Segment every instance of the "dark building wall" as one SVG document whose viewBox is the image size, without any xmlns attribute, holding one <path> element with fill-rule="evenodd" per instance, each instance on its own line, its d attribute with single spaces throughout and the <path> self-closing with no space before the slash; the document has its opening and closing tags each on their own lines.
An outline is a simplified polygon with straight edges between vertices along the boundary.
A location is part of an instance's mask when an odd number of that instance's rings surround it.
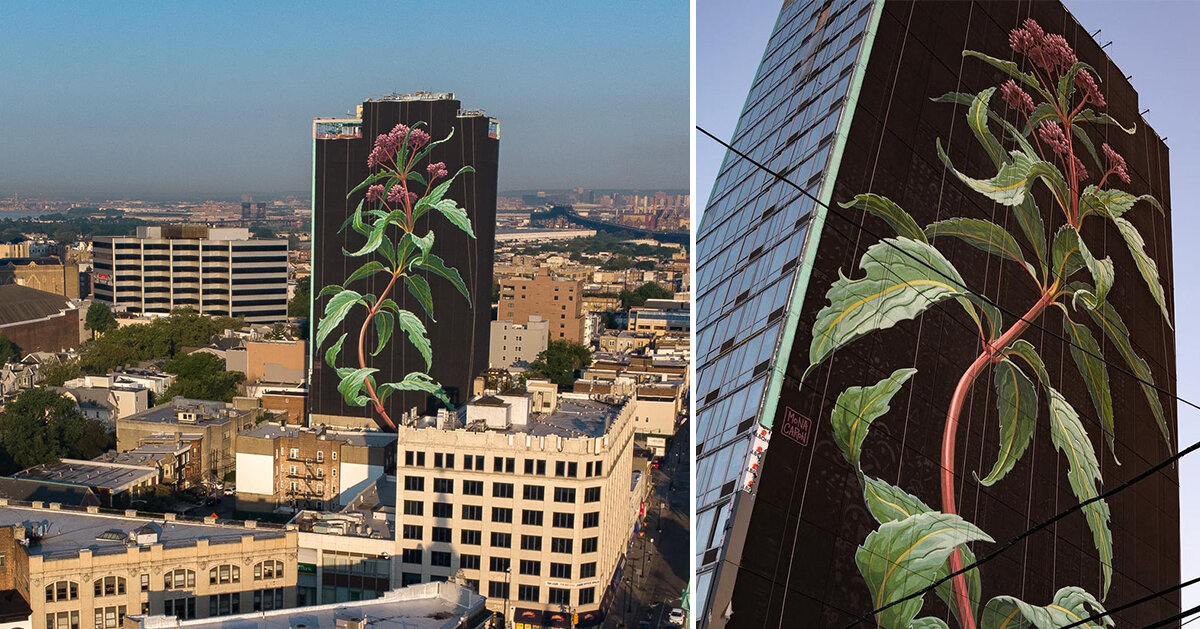
<svg viewBox="0 0 1200 629">
<path fill-rule="evenodd" d="M 451 174 L 468 164 L 477 172 L 460 176 L 446 193 L 468 211 L 477 238 L 471 239 L 435 212 L 422 217 L 416 231 L 422 233 L 431 227 L 436 234 L 433 251 L 460 272 L 472 296 L 472 308 L 451 284 L 437 276 L 428 277 L 435 305 L 436 323 L 429 320 L 420 305 L 403 290 L 394 291 L 393 299 L 403 308 L 422 316 L 429 333 L 433 354 L 432 377 L 444 387 L 456 403 L 466 402 L 472 378 L 487 367 L 489 311 L 493 266 L 499 139 L 489 137 L 489 119 L 484 116 L 458 116 L 459 100 L 369 101 L 363 104 L 362 139 L 316 140 L 313 264 L 314 296 L 325 285 L 341 284 L 350 273 L 371 258 L 349 258 L 341 251 L 361 249 L 363 237 L 349 229 L 337 232 L 361 199 L 362 192 L 347 199 L 345 194 L 368 175 L 366 159 L 375 138 L 400 123 L 411 125 L 422 120 L 434 140 L 443 139 L 453 128 L 454 138 L 433 150 L 429 161 L 444 161 Z M 324 347 L 313 347 L 310 411 L 318 414 L 361 416 L 372 411 L 347 405 L 337 391 L 338 380 L 331 366 L 324 365 Z M 408 372 L 424 370 L 424 361 L 401 332 L 396 334 L 384 352 L 369 360 L 369 366 L 379 369 L 376 382 L 400 381 Z M 356 364 L 354 344 L 365 313 L 358 309 L 330 337 L 330 344 L 344 331 L 351 332 L 343 351 L 342 365 Z M 387 401 L 388 414 L 394 419 L 414 406 L 424 412 L 431 401 L 424 393 L 395 393 Z M 388 283 L 383 273 L 356 283 L 353 289 L 378 295 Z M 314 304 L 314 328 L 327 299 L 323 297 Z M 373 329 L 368 335 L 368 343 L 375 342 Z"/>
<path fill-rule="evenodd" d="M 44 319 L 22 322 L 0 327 L 0 331 L 16 344 L 23 354 L 42 351 L 55 352 L 79 347 L 81 343 L 80 332 L 80 310 L 74 309 L 65 311 Z"/>
<path fill-rule="evenodd" d="M 958 378 L 978 353 L 978 341 L 961 309 L 941 304 L 919 318 L 847 345 L 800 386 L 799 376 L 807 366 L 813 322 L 839 269 L 855 277 L 863 251 L 878 239 L 831 214 L 826 220 L 776 416 L 776 430 L 769 447 L 750 516 L 735 533 L 744 544 L 728 627 L 841 626 L 874 607 L 868 590 L 853 561 L 857 546 L 878 526 L 865 507 L 859 482 L 835 445 L 829 419 L 837 394 L 849 386 L 873 384 L 903 366 L 920 370 L 893 400 L 891 412 L 875 421 L 863 449 L 863 471 L 916 495 L 935 508 L 939 505 L 939 453 L 946 409 Z M 1009 59 L 1007 33 L 1026 17 L 1034 17 L 1050 32 L 1063 33 L 1081 59 L 1096 66 L 1109 101 L 1108 113 L 1126 124 L 1138 123 L 1136 136 L 1108 129 L 1106 140 L 1126 157 L 1134 183 L 1121 187 L 1135 194 L 1154 194 L 1168 209 L 1166 219 L 1144 205 L 1130 214 L 1158 265 L 1169 304 L 1173 303 L 1168 149 L 1140 118 L 1137 94 L 1089 36 L 1057 2 L 886 2 L 833 193 L 834 203 L 867 191 L 889 196 L 923 224 L 952 216 L 989 218 L 1019 233 L 1011 212 L 960 185 L 938 160 L 934 143 L 940 137 L 958 169 L 978 177 L 996 172 L 965 123 L 965 108 L 929 101 L 949 91 L 979 92 L 1006 79 L 981 61 L 961 57 L 963 47 Z M 1032 445 L 1015 469 L 989 489 L 972 479 L 989 471 L 1000 447 L 990 371 L 976 381 L 960 424 L 955 471 L 960 513 L 1001 543 L 1078 502 L 1066 479 L 1066 458 L 1052 446 L 1043 397 Z M 1114 580 L 1105 605 L 1110 608 L 1179 582 L 1179 491 L 1177 470 L 1171 467 L 1110 498 Z M 1114 487 L 1175 451 L 1164 443 L 1136 381 L 1118 369 L 1109 368 L 1115 411 L 1118 466 L 1104 443 L 1094 408 L 1063 340 L 1061 314 L 1053 310 L 1022 336 L 1039 348 L 1056 386 L 1078 410 L 1101 465 L 1104 489 Z M 983 603 L 996 595 L 1013 595 L 1038 606 L 1048 604 L 1057 588 L 1076 584 L 1099 596 L 1103 585 L 1097 554 L 1083 516 L 1077 513 L 1014 547 L 982 568 Z M 1158 386 L 1175 391 L 1175 342 L 1116 231 L 1096 220 L 1087 223 L 1088 245 L 1096 255 L 1113 257 L 1119 278 L 1108 299 L 1125 319 L 1138 352 L 1148 361 Z M 1024 313 L 1037 297 L 1024 274 L 955 240 L 936 243 L 967 279 L 1009 311 Z M 1180 610 L 1179 594 L 1171 594 L 1115 615 L 1117 626 L 1143 626 Z M 777 428 L 789 409 L 811 419 L 815 428 L 807 446 L 790 439 Z M 892 235 L 884 222 L 843 210 L 875 235 Z M 929 594 L 922 615 L 936 615 L 957 627 L 936 595 Z M 1039 197 L 1050 234 L 1063 220 L 1046 199 Z M 1176 426 L 1174 401 L 1161 396 L 1173 434 Z M 1101 341 L 1107 359 L 1123 366 L 1115 349 Z M 978 543 L 973 545 L 980 556 L 996 546 Z M 1098 146 L 1107 129 L 1092 129 Z M 992 109 L 1004 112 L 997 93 Z M 718 599 L 713 616 L 726 612 Z"/>
</svg>

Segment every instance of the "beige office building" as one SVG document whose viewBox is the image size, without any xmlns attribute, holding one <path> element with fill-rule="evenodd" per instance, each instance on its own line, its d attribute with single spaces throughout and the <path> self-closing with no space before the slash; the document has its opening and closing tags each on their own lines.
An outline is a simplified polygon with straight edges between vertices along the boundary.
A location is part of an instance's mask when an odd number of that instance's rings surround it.
<svg viewBox="0 0 1200 629">
<path fill-rule="evenodd" d="M 633 404 L 607 404 L 572 394 L 549 400 L 526 393 L 488 395 L 474 401 L 455 417 L 438 419 L 439 426 L 400 426 L 397 471 L 397 554 L 400 585 L 454 578 L 488 597 L 488 609 L 503 612 L 514 622 L 524 625 L 555 625 L 577 613 L 575 627 L 601 623 L 599 610 L 629 542 L 636 513 L 631 507 L 633 472 Z"/>
<path fill-rule="evenodd" d="M 128 614 L 162 614 L 188 618 L 204 618 L 296 606 L 297 532 L 285 530 L 100 515 L 93 509 L 79 510 L 51 505 L 13 506 L 0 499 L 0 552 L 7 556 L 0 566 L 7 574 L 3 581 L 15 585 L 31 606 L 32 629 L 117 628 Z"/>
<path fill-rule="evenodd" d="M 531 277 L 507 277 L 499 280 L 501 290 L 497 319 L 518 324 L 527 324 L 533 314 L 549 322 L 549 340 L 567 340 L 586 344 L 584 318 L 582 312 L 582 282 L 578 280 L 554 277 L 544 268 L 539 270 Z"/>
</svg>

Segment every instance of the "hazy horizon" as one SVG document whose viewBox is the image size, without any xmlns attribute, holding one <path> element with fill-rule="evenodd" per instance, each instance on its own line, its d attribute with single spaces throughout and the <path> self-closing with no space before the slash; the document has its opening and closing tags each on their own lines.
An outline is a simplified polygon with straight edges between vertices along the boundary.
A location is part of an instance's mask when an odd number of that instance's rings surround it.
<svg viewBox="0 0 1200 629">
<path fill-rule="evenodd" d="M 466 108 L 483 109 L 501 122 L 500 189 L 638 188 L 689 187 L 689 13 L 687 3 L 578 5 L 543 2 L 504 6 L 443 3 L 434 10 L 410 3 L 373 7 L 370 15 L 308 3 L 267 3 L 194 6 L 145 3 L 62 7 L 22 2 L 7 6 L 7 23 L 22 25 L 0 40 L 0 105 L 9 119 L 0 160 L 0 196 L 41 196 L 65 199 L 236 199 L 247 192 L 268 198 L 310 190 L 313 118 L 343 115 L 365 99 L 392 92 L 453 91 Z"/>
</svg>

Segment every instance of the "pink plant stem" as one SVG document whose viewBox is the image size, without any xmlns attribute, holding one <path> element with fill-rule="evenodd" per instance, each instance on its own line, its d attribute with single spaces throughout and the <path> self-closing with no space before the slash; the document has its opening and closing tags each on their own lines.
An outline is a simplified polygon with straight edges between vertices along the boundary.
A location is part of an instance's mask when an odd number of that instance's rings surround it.
<svg viewBox="0 0 1200 629">
<path fill-rule="evenodd" d="M 365 349 L 365 336 L 368 328 L 379 308 L 392 289 L 399 274 L 395 273 L 391 280 L 369 312 L 360 330 L 358 341 L 358 355 L 360 368 L 366 368 Z M 369 380 L 364 381 L 368 393 L 375 405 L 376 409 L 391 430 L 395 430 L 396 426 L 387 413 Z"/>
<path fill-rule="evenodd" d="M 960 416 L 968 393 L 974 382 L 988 364 L 998 361 L 1002 351 L 1020 336 L 1034 319 L 1038 317 L 1054 300 L 1057 293 L 1057 284 L 1048 288 L 1028 312 L 995 341 L 987 345 L 984 350 L 971 364 L 959 380 L 953 395 L 947 415 L 944 429 L 941 456 L 941 484 L 942 512 L 956 515 L 956 503 L 954 481 L 956 434 Z M 976 627 L 966 583 L 965 574 L 958 574 L 952 581 L 957 610 L 963 629 L 972 629 Z M 951 572 L 957 572 L 963 568 L 961 552 L 956 548 L 951 554 L 949 559 Z"/>
</svg>

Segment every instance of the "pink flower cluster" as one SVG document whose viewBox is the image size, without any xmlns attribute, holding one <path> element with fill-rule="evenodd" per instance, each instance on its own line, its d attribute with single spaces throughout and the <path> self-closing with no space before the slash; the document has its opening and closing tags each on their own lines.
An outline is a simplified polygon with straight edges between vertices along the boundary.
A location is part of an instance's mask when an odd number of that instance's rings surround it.
<svg viewBox="0 0 1200 629">
<path fill-rule="evenodd" d="M 448 170 L 446 167 L 444 162 L 430 163 L 426 168 L 427 173 L 431 182 L 438 178 L 444 177 L 448 175 Z"/>
<path fill-rule="evenodd" d="M 395 185 L 389 191 L 387 195 L 387 202 L 394 204 L 404 202 L 406 206 L 409 206 L 417 200 L 417 194 L 412 192 L 406 192 L 403 186 Z"/>
<path fill-rule="evenodd" d="M 1002 98 L 1009 108 L 1024 114 L 1026 118 L 1034 111 L 1035 106 L 1031 96 L 1027 93 L 1012 79 L 1008 79 L 1001 87 Z"/>
<path fill-rule="evenodd" d="M 1034 19 L 1026 19 L 1021 27 L 1010 31 L 1009 42 L 1014 51 L 1028 56 L 1033 63 L 1052 76 L 1064 74 L 1078 60 L 1073 50 L 1064 38 L 1057 34 L 1047 34 Z"/>
<path fill-rule="evenodd" d="M 1074 79 L 1075 86 L 1083 92 L 1084 99 L 1091 102 L 1098 107 L 1106 107 L 1106 100 L 1104 96 L 1101 92 L 1094 78 L 1086 69 L 1082 69 L 1076 75 Z"/>
<path fill-rule="evenodd" d="M 419 150 L 429 143 L 430 137 L 428 133 L 421 129 L 411 129 L 403 124 L 398 124 L 388 133 L 377 136 L 374 146 L 368 157 L 368 166 L 372 168 L 385 164 L 394 160 L 398 150 L 407 136 L 407 145 L 409 149 L 414 151 Z"/>
<path fill-rule="evenodd" d="M 366 195 L 366 200 L 369 202 L 373 202 L 377 201 L 382 197 L 384 190 L 384 186 L 381 184 L 376 184 L 368 187 Z"/>
<path fill-rule="evenodd" d="M 1039 138 L 1046 144 L 1056 153 L 1064 156 L 1068 154 L 1070 150 L 1070 145 L 1061 127 L 1054 123 L 1046 121 L 1039 124 L 1037 129 Z"/>
<path fill-rule="evenodd" d="M 1074 172 L 1076 181 L 1081 182 L 1087 179 L 1089 174 L 1083 163 L 1078 156 L 1073 156 Z"/>
<path fill-rule="evenodd" d="M 1109 170 L 1128 185 L 1132 181 L 1127 169 L 1127 165 L 1124 158 L 1119 154 L 1107 143 L 1102 143 L 1102 150 L 1109 164 Z"/>
</svg>

